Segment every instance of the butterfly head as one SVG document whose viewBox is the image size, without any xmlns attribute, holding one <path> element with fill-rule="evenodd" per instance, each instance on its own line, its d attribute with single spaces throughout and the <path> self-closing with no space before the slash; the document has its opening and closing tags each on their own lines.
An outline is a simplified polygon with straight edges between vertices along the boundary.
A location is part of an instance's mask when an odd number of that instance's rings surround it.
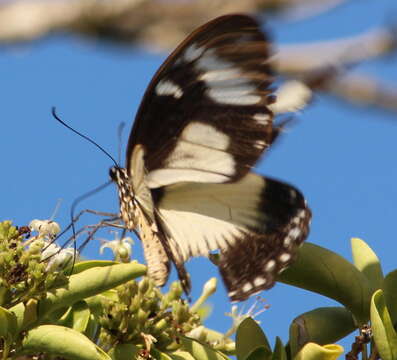
<svg viewBox="0 0 397 360">
<path fill-rule="evenodd" d="M 122 219 L 125 223 L 128 229 L 133 230 L 136 228 L 135 221 L 134 222 L 136 209 L 134 192 L 132 188 L 132 184 L 125 168 L 123 168 L 116 166 L 114 166 L 109 169 L 109 173 L 110 177 L 117 185 L 120 204 L 120 214 Z"/>
</svg>

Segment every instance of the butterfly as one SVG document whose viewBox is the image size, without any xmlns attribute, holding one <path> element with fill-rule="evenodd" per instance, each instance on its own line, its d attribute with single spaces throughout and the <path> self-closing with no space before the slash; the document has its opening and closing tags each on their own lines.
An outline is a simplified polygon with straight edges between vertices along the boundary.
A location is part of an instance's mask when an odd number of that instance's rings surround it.
<svg viewBox="0 0 397 360">
<path fill-rule="evenodd" d="M 217 264 L 231 301 L 243 301 L 253 294 L 273 286 L 277 275 L 295 259 L 298 246 L 307 238 L 311 213 L 301 193 L 291 185 L 252 173 L 251 169 L 281 131 L 274 123 L 270 104 L 275 101 L 271 86 L 274 78 L 269 59 L 272 54 L 270 41 L 253 18 L 243 15 L 225 15 L 204 24 L 187 37 L 165 61 L 151 80 L 140 106 L 128 141 L 125 168 L 115 166 L 110 169 L 110 177 L 117 184 L 120 204 L 120 216 L 129 230 L 137 231 L 142 242 L 149 275 L 159 287 L 166 283 L 173 262 L 185 291 L 189 292 L 191 285 L 184 263 L 191 257 L 200 256 L 209 257 L 217 251 Z"/>
</svg>

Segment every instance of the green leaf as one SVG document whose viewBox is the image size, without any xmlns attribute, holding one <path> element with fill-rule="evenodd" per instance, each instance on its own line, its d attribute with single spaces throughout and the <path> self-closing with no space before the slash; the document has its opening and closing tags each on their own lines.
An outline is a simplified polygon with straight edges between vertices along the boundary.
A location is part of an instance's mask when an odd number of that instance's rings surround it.
<svg viewBox="0 0 397 360">
<path fill-rule="evenodd" d="M 169 353 L 169 356 L 174 360 L 196 360 L 190 353 L 186 351 L 181 351 L 179 350 L 172 353 Z"/>
<path fill-rule="evenodd" d="M 379 259 L 373 250 L 362 240 L 358 238 L 352 238 L 351 241 L 353 261 L 358 270 L 360 270 L 367 278 L 370 284 L 374 291 L 382 287 L 383 279 L 383 274 Z"/>
<path fill-rule="evenodd" d="M 60 320 L 58 323 L 58 325 L 66 326 L 82 333 L 86 330 L 89 320 L 91 314 L 89 309 L 85 301 L 79 301 L 72 306 L 68 311 Z"/>
<path fill-rule="evenodd" d="M 276 337 L 275 345 L 272 357 L 272 360 L 286 360 L 288 359 L 286 351 L 284 346 L 280 338 L 278 337 Z"/>
<path fill-rule="evenodd" d="M 89 318 L 88 323 L 84 332 L 84 333 L 88 338 L 93 339 L 96 335 L 98 331 L 99 326 L 99 322 L 96 317 L 92 314 L 91 314 Z"/>
<path fill-rule="evenodd" d="M 172 360 L 172 359 L 169 354 L 164 353 L 159 351 L 155 349 L 154 348 L 151 352 L 151 356 L 152 355 L 154 359 L 159 360 Z"/>
<path fill-rule="evenodd" d="M 333 344 L 320 346 L 320 345 L 313 343 L 307 343 L 297 355 L 293 360 L 335 360 L 339 358 L 339 356 L 343 354 L 344 348 L 339 345 Z"/>
<path fill-rule="evenodd" d="M 180 337 L 183 347 L 183 349 L 187 351 L 192 355 L 194 359 L 207 360 L 222 360 L 229 359 L 225 355 L 219 352 L 214 350 L 208 346 L 201 343 L 193 339 L 183 336 Z"/>
<path fill-rule="evenodd" d="M 356 329 L 357 327 L 350 311 L 343 307 L 321 307 L 305 313 L 294 319 L 291 326 L 294 326 L 294 331 L 289 332 L 297 339 L 290 339 L 290 342 L 295 344 L 293 355 L 297 352 L 307 343 L 311 342 L 323 345 L 333 343 L 344 337 Z"/>
<path fill-rule="evenodd" d="M 386 276 L 383 283 L 383 287 L 384 295 L 388 310 L 390 314 L 390 316 L 394 325 L 397 324 L 397 270 L 395 270 L 386 275 Z"/>
<path fill-rule="evenodd" d="M 77 274 L 81 272 L 85 271 L 94 267 L 104 267 L 119 264 L 118 262 L 106 260 L 90 260 L 86 261 L 82 261 L 75 264 L 74 265 L 73 269 L 72 274 Z"/>
<path fill-rule="evenodd" d="M 248 317 L 242 321 L 237 330 L 236 337 L 236 354 L 238 360 L 243 360 L 247 359 L 250 354 L 258 347 L 264 347 L 271 353 L 270 346 L 265 334 L 257 323 L 252 318 Z"/>
<path fill-rule="evenodd" d="M 123 344 L 118 344 L 113 348 L 109 351 L 109 354 L 113 360 L 128 360 L 137 359 L 140 352 L 141 348 L 136 346 L 132 344 L 125 343 Z"/>
<path fill-rule="evenodd" d="M 367 322 L 369 318 L 370 298 L 372 291 L 370 284 L 365 275 L 345 259 L 332 251 L 310 243 L 305 243 L 300 249 L 297 261 L 290 266 L 278 276 L 278 280 L 284 283 L 295 286 L 318 293 L 336 300 L 348 308 L 354 315 L 359 324 L 363 324 Z"/>
<path fill-rule="evenodd" d="M 376 346 L 382 360 L 397 360 L 397 335 L 395 331 L 388 311 L 386 305 L 382 290 L 377 290 L 374 294 L 371 300 L 371 323 Z"/>
<path fill-rule="evenodd" d="M 261 347 L 258 347 L 251 352 L 246 359 L 247 360 L 261 360 L 272 359 L 272 354 L 267 347 L 263 346 L 259 346 Z"/>
<path fill-rule="evenodd" d="M 42 318 L 54 311 L 60 308 L 70 306 L 76 302 L 95 295 L 115 287 L 137 277 L 144 275 L 146 272 L 146 266 L 133 262 L 126 264 L 119 264 L 103 267 L 95 267 L 74 275 L 70 276 L 69 282 L 66 287 L 57 289 L 52 292 L 47 294 L 47 297 L 39 302 L 39 317 Z M 9 310 L 14 312 L 18 318 L 24 318 L 25 305 L 20 303 Z M 24 325 L 22 328 L 26 328 Z"/>
<path fill-rule="evenodd" d="M 16 317 L 17 321 L 17 332 L 20 332 L 21 329 L 26 329 L 36 323 L 38 319 L 37 309 L 38 305 L 38 300 L 31 298 L 25 303 L 19 303 L 13 307 L 8 310 L 13 313 Z"/>
<path fill-rule="evenodd" d="M 0 338 L 3 338 L 14 339 L 17 334 L 17 329 L 18 329 L 16 316 L 13 313 L 2 307 L 0 307 Z"/>
<path fill-rule="evenodd" d="M 52 325 L 43 325 L 27 332 L 27 335 L 23 338 L 21 354 L 30 354 L 45 353 L 71 360 L 110 360 L 111 358 L 101 349 L 92 342 L 84 335 L 72 329 L 60 326 Z"/>
<path fill-rule="evenodd" d="M 299 340 L 299 327 L 297 323 L 292 322 L 289 329 L 289 347 L 292 359 L 293 358 L 294 358 L 304 344 L 301 344 Z"/>
<path fill-rule="evenodd" d="M 66 288 L 59 288 L 52 293 L 48 293 L 48 297 L 39 303 L 39 313 L 41 316 L 47 312 L 51 312 L 63 306 L 69 306 L 82 299 L 101 293 L 142 275 L 146 274 L 146 266 L 136 263 L 130 263 L 126 264 L 120 264 L 103 267 L 95 267 L 74 275 L 70 276 L 69 282 Z"/>
</svg>

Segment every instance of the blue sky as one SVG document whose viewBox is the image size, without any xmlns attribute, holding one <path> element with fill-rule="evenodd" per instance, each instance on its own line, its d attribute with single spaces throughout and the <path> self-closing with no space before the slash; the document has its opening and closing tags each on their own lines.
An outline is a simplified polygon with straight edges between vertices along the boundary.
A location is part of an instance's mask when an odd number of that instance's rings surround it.
<svg viewBox="0 0 397 360">
<path fill-rule="evenodd" d="M 90 136 L 116 157 L 118 151 L 117 128 L 120 122 L 126 121 L 125 142 L 142 95 L 151 77 L 167 54 L 150 54 L 141 49 L 127 50 L 66 35 L 58 35 L 28 45 L 0 48 L 0 100 L 2 172 L 0 179 L 1 196 L 0 219 L 12 219 L 17 225 L 25 225 L 35 218 L 45 219 L 51 216 L 59 198 L 63 200 L 55 219 L 64 227 L 68 222 L 70 205 L 76 197 L 107 181 L 111 161 L 94 147 L 55 122 L 50 113 L 51 106 L 57 106 L 59 115 L 73 127 Z M 397 115 L 374 109 L 354 107 L 327 96 L 317 96 L 309 108 L 304 111 L 265 158 L 258 165 L 257 172 L 292 183 L 304 193 L 313 212 L 313 220 L 309 241 L 333 250 L 350 259 L 350 237 L 361 237 L 373 248 L 381 259 L 385 273 L 396 268 L 397 169 L 396 165 L 397 143 Z M 352 2 L 331 12 L 301 23 L 287 23 L 270 18 L 268 26 L 273 32 L 277 43 L 293 43 L 331 39 L 355 34 L 390 20 L 390 14 L 397 14 L 397 6 L 393 0 L 375 1 Z M 281 335 L 286 342 L 289 324 L 294 317 L 316 307 L 334 304 L 329 299 L 278 283 L 271 291 L 263 292 L 262 296 L 271 307 L 258 318 L 272 342 L 276 335 Z M 393 85 L 397 84 L 397 63 L 395 57 L 388 60 L 377 60 L 359 66 L 357 70 L 369 73 Z M 222 331 L 226 330 L 231 322 L 224 315 L 230 308 L 223 286 L 219 283 L 219 290 L 212 300 L 214 312 L 206 325 Z M 208 260 L 196 259 L 187 264 L 193 279 L 193 299 L 199 295 L 203 283 L 218 272 Z M 84 202 L 80 208 L 117 212 L 118 202 L 115 188 L 112 186 Z M 98 258 L 99 241 L 92 241 L 84 255 L 91 258 Z M 81 225 L 94 224 L 95 218 L 87 216 L 81 220 Z M 137 257 L 141 258 L 140 243 L 133 248 Z"/>
</svg>

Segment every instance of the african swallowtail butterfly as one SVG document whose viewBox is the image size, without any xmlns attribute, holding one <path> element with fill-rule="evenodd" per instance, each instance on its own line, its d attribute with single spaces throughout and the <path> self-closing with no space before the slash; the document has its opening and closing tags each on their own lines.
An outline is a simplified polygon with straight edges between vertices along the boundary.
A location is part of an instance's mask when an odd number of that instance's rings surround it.
<svg viewBox="0 0 397 360">
<path fill-rule="evenodd" d="M 189 291 L 191 282 L 183 264 L 192 256 L 208 256 L 214 251 L 219 250 L 218 266 L 231 300 L 240 301 L 259 291 L 274 285 L 276 275 L 293 261 L 298 246 L 307 236 L 311 214 L 301 193 L 290 185 L 254 174 L 250 169 L 278 135 L 280 129 L 273 125 L 273 114 L 269 105 L 274 99 L 270 86 L 274 78 L 269 64 L 270 42 L 252 17 L 241 15 L 227 15 L 215 19 L 200 27 L 184 40 L 158 70 L 147 89 L 137 114 L 127 147 L 126 168 L 112 167 L 109 174 L 118 186 L 121 217 L 129 230 L 137 230 L 142 241 L 149 276 L 160 286 L 166 283 L 170 270 L 170 263 L 174 264 L 185 291 Z"/>
</svg>

